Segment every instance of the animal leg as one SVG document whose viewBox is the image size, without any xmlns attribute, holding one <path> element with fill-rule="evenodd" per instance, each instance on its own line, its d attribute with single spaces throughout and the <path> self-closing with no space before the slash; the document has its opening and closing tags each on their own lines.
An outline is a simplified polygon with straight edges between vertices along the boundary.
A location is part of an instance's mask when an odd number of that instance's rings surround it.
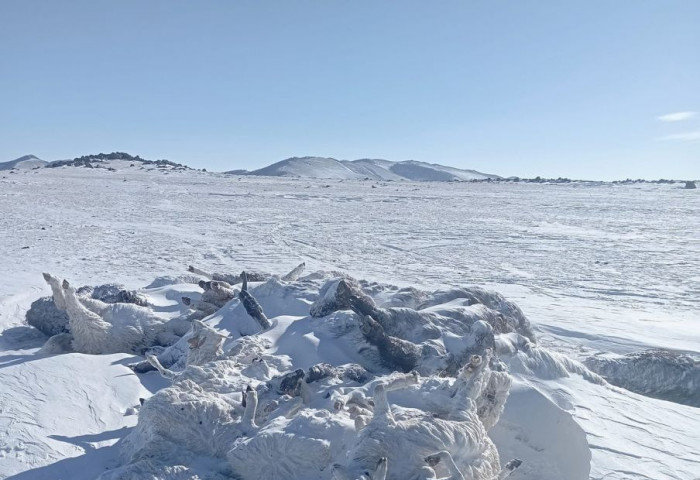
<svg viewBox="0 0 700 480">
<path fill-rule="evenodd" d="M 245 272 L 242 273 L 243 281 L 241 289 L 239 293 L 239 297 L 247 313 L 258 322 L 263 330 L 269 329 L 272 325 L 271 323 L 265 315 L 262 308 L 256 299 L 247 291 L 247 276 Z"/>
<path fill-rule="evenodd" d="M 63 290 L 61 286 L 60 280 L 56 277 L 48 273 L 42 273 L 43 277 L 52 290 L 53 299 L 56 306 L 59 310 L 66 311 L 66 302 Z"/>
<path fill-rule="evenodd" d="M 405 372 L 409 372 L 413 370 L 417 367 L 422 356 L 421 348 L 417 345 L 409 341 L 387 335 L 381 325 L 370 316 L 361 316 L 361 331 L 367 341 L 372 345 L 376 346 L 383 361 L 392 367 L 396 367 Z"/>
<path fill-rule="evenodd" d="M 155 355 L 147 355 L 146 357 L 149 364 L 155 368 L 163 377 L 170 380 L 174 380 L 178 375 L 177 373 L 163 367 Z"/>
<path fill-rule="evenodd" d="M 207 278 L 212 279 L 212 274 L 209 273 L 199 269 L 191 265 L 189 266 L 188 267 L 188 271 L 195 274 L 203 276 Z"/>
<path fill-rule="evenodd" d="M 300 277 L 303 272 L 305 268 L 305 262 L 303 262 L 300 264 L 288 273 L 280 278 L 282 279 L 280 280 L 289 282 L 297 280 Z"/>
<path fill-rule="evenodd" d="M 375 386 L 373 400 L 374 398 L 374 415 L 371 422 L 379 421 L 383 423 L 393 424 L 395 423 L 387 397 L 386 384 L 382 383 Z"/>
<path fill-rule="evenodd" d="M 388 469 L 388 461 L 387 457 L 381 457 L 378 462 L 376 469 L 372 476 L 372 480 L 386 480 Z"/>
<path fill-rule="evenodd" d="M 468 410 L 476 410 L 477 400 L 482 393 L 488 382 L 490 371 L 487 367 L 488 357 L 485 359 L 478 355 L 472 355 L 469 362 L 463 367 L 458 376 L 455 385 L 454 403 L 450 415 L 450 419 L 459 420 L 466 418 Z"/>
<path fill-rule="evenodd" d="M 248 386 L 245 393 L 245 409 L 241 421 L 242 426 L 246 433 L 258 428 L 255 423 L 255 419 L 258 403 L 258 399 L 256 391 L 249 386 Z"/>
</svg>

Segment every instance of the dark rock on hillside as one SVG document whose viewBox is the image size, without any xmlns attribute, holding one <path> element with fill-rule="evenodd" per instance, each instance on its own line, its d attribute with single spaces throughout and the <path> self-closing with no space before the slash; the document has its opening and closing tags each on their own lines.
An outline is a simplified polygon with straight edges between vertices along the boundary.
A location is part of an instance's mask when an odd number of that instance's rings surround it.
<svg viewBox="0 0 700 480">
<path fill-rule="evenodd" d="M 51 162 L 45 166 L 48 168 L 55 168 L 65 166 L 71 166 L 93 168 L 102 163 L 112 160 L 123 160 L 137 162 L 146 165 L 155 165 L 158 167 L 172 167 L 184 169 L 190 169 L 187 166 L 167 160 L 146 160 L 137 155 L 133 156 L 124 152 L 114 152 L 107 154 L 102 153 L 78 157 L 71 160 L 62 160 Z"/>
</svg>

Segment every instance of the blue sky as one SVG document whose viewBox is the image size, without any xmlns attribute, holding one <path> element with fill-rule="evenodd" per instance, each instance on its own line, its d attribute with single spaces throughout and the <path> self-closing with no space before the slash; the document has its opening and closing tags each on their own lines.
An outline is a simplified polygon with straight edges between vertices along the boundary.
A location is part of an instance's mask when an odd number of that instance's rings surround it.
<svg viewBox="0 0 700 480">
<path fill-rule="evenodd" d="M 505 175 L 590 178 L 700 178 L 700 113 L 700 64 L 700 0 L 480 1 L 269 1 L 99 0 L 71 1 L 1 0 L 0 5 L 0 162 L 31 153 L 48 160 L 118 150 L 154 159 L 164 158 L 214 170 L 258 167 L 292 156 L 314 155 L 350 159 L 359 158 L 416 159 Z"/>
</svg>

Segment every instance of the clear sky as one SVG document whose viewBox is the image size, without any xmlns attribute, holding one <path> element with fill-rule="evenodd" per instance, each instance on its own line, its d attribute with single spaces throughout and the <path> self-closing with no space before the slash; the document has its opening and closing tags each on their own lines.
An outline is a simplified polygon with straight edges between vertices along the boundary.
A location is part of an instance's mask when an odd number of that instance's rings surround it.
<svg viewBox="0 0 700 480">
<path fill-rule="evenodd" d="M 700 0 L 535 0 L 345 1 L 43 0 L 0 0 L 0 162 L 31 153 L 48 160 L 119 150 L 153 159 L 164 158 L 214 170 L 260 167 L 291 156 L 317 155 L 346 159 L 364 158 L 415 159 L 505 175 L 589 178 L 700 178 L 700 112 L 700 68 Z"/>
</svg>

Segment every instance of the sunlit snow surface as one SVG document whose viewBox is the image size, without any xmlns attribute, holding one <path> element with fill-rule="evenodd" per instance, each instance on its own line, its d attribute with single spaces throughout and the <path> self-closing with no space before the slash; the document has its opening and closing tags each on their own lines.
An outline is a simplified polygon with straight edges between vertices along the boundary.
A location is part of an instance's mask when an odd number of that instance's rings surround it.
<svg viewBox="0 0 700 480">
<path fill-rule="evenodd" d="M 326 181 L 237 177 L 203 173 L 148 170 L 115 161 L 116 172 L 78 168 L 45 169 L 3 174 L 0 183 L 0 362 L 0 477 L 25 479 L 92 478 L 116 463 L 112 444 L 137 422 L 126 410 L 166 383 L 154 375 L 135 376 L 126 366 L 128 355 L 39 357 L 34 354 L 43 339 L 21 325 L 30 302 L 49 293 L 40 272 L 53 272 L 79 285 L 118 282 L 132 288 L 144 287 L 157 276 L 183 274 L 189 263 L 216 271 L 238 272 L 244 268 L 282 274 L 304 260 L 308 270 L 341 270 L 359 278 L 430 290 L 451 285 L 478 284 L 499 291 L 518 304 L 536 327 L 540 343 L 580 360 L 599 352 L 625 354 L 651 348 L 666 348 L 697 355 L 700 351 L 700 194 L 671 185 L 548 185 Z M 700 411 L 696 408 L 650 398 L 616 388 L 594 385 L 575 375 L 565 379 L 543 380 L 525 375 L 518 377 L 504 417 L 492 434 L 506 460 L 514 444 L 498 445 L 501 437 L 522 438 L 535 452 L 511 478 L 536 478 L 527 474 L 538 470 L 536 444 L 551 448 L 547 434 L 557 411 L 541 410 L 542 420 L 530 416 L 530 425 L 510 423 L 511 418 L 542 394 L 571 415 L 586 433 L 591 455 L 591 478 L 700 479 Z"/>
</svg>

